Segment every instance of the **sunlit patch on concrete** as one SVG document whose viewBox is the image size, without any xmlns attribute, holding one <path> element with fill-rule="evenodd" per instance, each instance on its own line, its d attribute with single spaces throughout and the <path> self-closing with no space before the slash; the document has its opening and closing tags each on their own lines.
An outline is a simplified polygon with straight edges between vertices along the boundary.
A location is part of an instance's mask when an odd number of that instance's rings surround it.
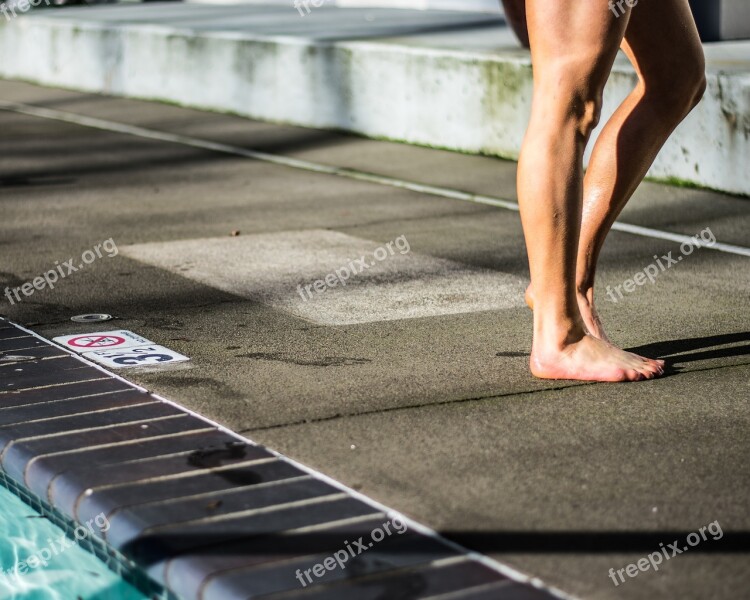
<svg viewBox="0 0 750 600">
<path fill-rule="evenodd" d="M 327 230 L 308 230 L 253 235 L 139 244 L 120 248 L 121 254 L 237 296 L 258 301 L 319 324 L 342 325 L 516 308 L 523 305 L 523 283 L 520 277 L 506 273 L 476 267 L 419 253 L 417 248 L 393 247 L 384 258 L 385 244 Z M 351 274 L 344 282 L 338 277 L 334 285 L 314 285 L 347 267 L 363 270 Z"/>
</svg>

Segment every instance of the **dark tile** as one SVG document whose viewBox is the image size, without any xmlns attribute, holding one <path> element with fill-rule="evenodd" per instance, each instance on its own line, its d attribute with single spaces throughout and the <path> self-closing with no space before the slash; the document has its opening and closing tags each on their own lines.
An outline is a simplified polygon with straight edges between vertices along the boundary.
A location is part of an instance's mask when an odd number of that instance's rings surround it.
<svg viewBox="0 0 750 600">
<path fill-rule="evenodd" d="M 42 421 L 32 422 L 0 427 L 0 457 L 9 444 L 31 438 L 45 437 L 50 440 L 67 435 L 71 432 L 107 428 L 120 424 L 141 421 L 175 415 L 183 413 L 171 405 L 155 400 L 151 395 L 142 395 L 143 401 L 149 403 L 138 406 L 128 406 L 110 410 L 63 417 Z"/>
<path fill-rule="evenodd" d="M 25 478 L 34 485 L 38 494 L 49 501 L 59 509 L 73 516 L 76 504 L 84 491 L 92 488 L 92 481 L 87 479 L 99 469 L 104 468 L 111 473 L 122 468 L 129 467 L 136 461 L 170 456 L 189 445 L 196 444 L 195 434 L 211 436 L 217 444 L 223 443 L 227 437 L 208 423 L 189 417 L 176 420 L 168 420 L 151 423 L 150 428 L 155 435 L 150 438 L 140 439 L 135 443 L 125 443 L 85 448 L 72 453 L 68 452 L 41 456 L 31 462 L 26 469 Z M 133 468 L 128 468 L 127 473 L 134 473 Z"/>
<path fill-rule="evenodd" d="M 11 379 L 15 377 L 34 376 L 44 375 L 46 373 L 58 372 L 81 368 L 88 366 L 85 362 L 73 356 L 67 354 L 56 358 L 44 360 L 23 360 L 14 365 L 12 368 L 5 368 L 0 369 L 3 374 L 4 379 Z M 18 357 L 22 355 L 4 353 L 0 357 Z M 39 351 L 49 347 L 39 347 Z"/>
<path fill-rule="evenodd" d="M 380 600 L 384 598 L 423 598 L 435 595 L 461 591 L 485 584 L 501 581 L 505 579 L 501 574 L 475 561 L 464 560 L 456 563 L 426 567 L 408 568 L 382 575 L 354 577 L 330 584 L 309 583 L 304 590 L 298 579 L 289 582 L 288 591 L 299 590 L 299 597 L 308 600 L 350 600 L 354 597 L 358 600 Z M 296 598 L 298 594 L 290 594 L 284 598 Z M 497 596 L 498 600 L 503 597 Z"/>
<path fill-rule="evenodd" d="M 78 453 L 75 461 L 71 461 L 67 454 L 44 456 L 35 460 L 28 473 L 41 467 L 48 473 L 55 473 L 48 496 L 52 498 L 56 479 L 62 474 L 84 472 L 96 467 L 108 465 L 120 465 L 125 462 L 189 452 L 197 448 L 222 445 L 236 439 L 206 423 L 204 429 L 191 431 L 163 438 L 149 439 L 133 444 L 101 447 Z"/>
<path fill-rule="evenodd" d="M 11 364 L 15 365 L 19 362 L 25 362 L 23 361 L 67 357 L 71 355 L 55 346 L 40 346 L 17 352 L 4 352 L 0 353 L 0 367 L 6 368 Z"/>
<path fill-rule="evenodd" d="M 44 497 L 58 508 L 72 515 L 82 490 L 74 490 L 65 484 L 67 478 L 80 479 L 93 469 L 98 467 L 121 468 L 134 461 L 189 453 L 195 449 L 223 445 L 235 439 L 206 423 L 206 429 L 191 431 L 167 437 L 143 441 L 137 444 L 120 445 L 111 447 L 103 447 L 78 453 L 77 461 L 71 461 L 69 456 L 65 454 L 42 457 L 34 461 L 27 471 L 27 477 L 37 477 L 36 472 L 42 472 L 51 479 Z"/>
<path fill-rule="evenodd" d="M 199 550 L 204 553 L 221 555 L 236 542 L 253 538 L 270 538 L 284 531 L 352 518 L 378 514 L 372 507 L 356 499 L 347 497 L 332 499 L 321 499 L 300 506 L 216 521 L 153 528 L 122 546 L 115 546 L 138 563 L 148 569 L 149 574 L 164 582 L 166 562 L 175 556 Z"/>
<path fill-rule="evenodd" d="M 282 539 L 284 552 L 277 549 L 280 542 L 273 540 L 257 547 L 238 548 L 238 553 L 218 562 L 215 557 L 201 555 L 175 558 L 168 566 L 168 580 L 174 581 L 175 591 L 187 600 L 191 600 L 190 587 L 196 590 L 203 588 L 202 599 L 218 599 L 255 597 L 287 590 L 292 586 L 301 587 L 297 574 L 299 570 L 306 585 L 311 585 L 303 573 L 338 552 L 344 568 L 339 568 L 339 563 L 319 579 L 310 576 L 315 581 L 321 583 L 375 574 L 418 565 L 427 565 L 433 561 L 455 556 L 457 552 L 440 541 L 411 531 L 398 534 L 396 530 L 373 547 L 361 552 L 355 540 L 366 546 L 374 529 L 380 529 L 389 518 L 383 514 L 379 519 L 328 529 L 290 535 L 288 539 Z M 183 577 L 172 577 L 178 566 Z M 353 558 L 347 548 L 352 547 Z M 199 580 L 202 575 L 206 580 Z"/>
<path fill-rule="evenodd" d="M 231 518 L 233 514 L 301 501 L 339 493 L 339 490 L 324 482 L 313 478 L 303 478 L 291 480 L 268 486 L 245 487 L 226 490 L 215 498 L 201 498 L 166 504 L 135 507 L 117 512 L 110 518 L 112 526 L 107 535 L 107 539 L 111 544 L 121 547 L 148 528 L 164 526 L 172 526 L 178 523 L 222 516 Z"/>
<path fill-rule="evenodd" d="M 144 424 L 134 423 L 72 433 L 60 436 L 17 442 L 7 448 L 2 458 L 2 467 L 9 476 L 17 481 L 30 487 L 37 495 L 41 491 L 31 484 L 24 476 L 29 463 L 44 455 L 52 455 L 65 452 L 69 453 L 99 446 L 134 443 L 144 439 L 185 430 L 205 428 L 204 422 L 184 414 L 180 414 Z M 71 464 L 81 458 L 71 454 Z M 41 490 L 42 495 L 46 490 L 49 478 Z M 36 476 L 43 476 L 41 472 Z M 44 474 L 50 477 L 54 475 Z"/>
<path fill-rule="evenodd" d="M 18 379 L 24 383 L 31 379 L 55 373 L 64 373 L 85 368 L 94 368 L 75 357 L 69 355 L 50 360 L 42 360 L 26 361 L 18 363 L 11 368 L 4 368 L 0 369 L 0 377 L 2 377 L 2 387 L 4 389 L 8 382 Z"/>
<path fill-rule="evenodd" d="M 12 325 L 11 325 L 6 321 L 2 320 L 0 323 L 0 340 L 4 340 L 10 338 L 28 335 L 27 333 Z"/>
<path fill-rule="evenodd" d="M 343 524 L 324 526 L 308 532 L 287 532 L 282 535 L 274 535 L 242 540 L 224 545 L 220 554 L 209 548 L 205 551 L 198 550 L 178 556 L 168 561 L 165 578 L 172 583 L 175 592 L 184 600 L 203 600 L 205 594 L 214 594 L 221 598 L 230 598 L 224 592 L 234 587 L 234 575 L 244 581 L 246 571 L 276 566 L 281 562 L 291 561 L 300 557 L 314 555 L 324 551 L 330 554 L 340 549 L 346 541 L 357 539 L 371 531 L 382 523 L 386 516 L 382 513 L 372 517 L 367 517 Z M 248 591 L 242 598 L 251 597 Z"/>
<path fill-rule="evenodd" d="M 92 494 L 80 498 L 75 515 L 77 519 L 88 519 L 101 512 L 111 516 L 122 508 L 189 497 L 200 494 L 204 495 L 217 494 L 240 485 L 246 486 L 256 482 L 267 482 L 302 476 L 303 472 L 283 460 L 274 461 L 243 467 L 238 466 L 225 471 L 196 474 L 166 481 L 160 480 L 108 489 L 93 490 Z"/>
<path fill-rule="evenodd" d="M 73 382 L 40 389 L 32 389 L 14 392 L 0 393 L 0 411 L 7 408 L 81 397 L 87 397 L 102 393 L 135 389 L 119 380 L 109 377 L 104 373 L 99 372 L 100 378 L 95 381 Z"/>
<path fill-rule="evenodd" d="M 99 379 L 107 376 L 103 372 L 71 357 L 58 359 L 54 361 L 41 361 L 32 365 L 42 364 L 44 368 L 34 369 L 27 367 L 23 373 L 17 373 L 18 377 L 0 380 L 0 404 L 2 404 L 3 396 L 11 392 L 43 387 L 62 383 L 83 381 Z M 53 368 L 52 363 L 56 363 Z"/>
<path fill-rule="evenodd" d="M 194 453 L 155 458 L 113 466 L 109 465 L 94 467 L 89 469 L 69 471 L 63 476 L 57 478 L 54 491 L 50 490 L 50 500 L 62 510 L 70 514 L 76 514 L 76 503 L 86 490 L 132 483 L 145 480 L 162 478 L 198 472 L 211 468 L 216 468 L 221 477 L 223 467 L 244 465 L 254 461 L 272 458 L 271 453 L 259 446 L 244 445 L 227 452 L 226 457 L 215 465 L 204 466 L 193 459 Z M 30 470 L 27 474 L 27 479 L 31 480 L 32 474 Z M 224 476 L 232 478 L 230 469 Z M 35 478 L 35 482 L 38 486 L 40 480 Z M 217 447 L 217 451 L 224 450 Z"/>
<path fill-rule="evenodd" d="M 14 353 L 19 350 L 31 348 L 41 347 L 50 345 L 35 337 L 19 330 L 14 333 L 16 334 L 4 337 L 0 339 L 0 352 L 4 353 L 9 352 L 13 352 Z"/>
<path fill-rule="evenodd" d="M 153 397 L 146 393 L 131 389 L 130 390 L 117 392 L 86 398 L 48 402 L 13 408 L 0 409 L 0 427 L 28 423 L 45 419 L 58 419 L 62 417 L 70 417 L 94 411 L 130 406 L 154 401 Z"/>
</svg>

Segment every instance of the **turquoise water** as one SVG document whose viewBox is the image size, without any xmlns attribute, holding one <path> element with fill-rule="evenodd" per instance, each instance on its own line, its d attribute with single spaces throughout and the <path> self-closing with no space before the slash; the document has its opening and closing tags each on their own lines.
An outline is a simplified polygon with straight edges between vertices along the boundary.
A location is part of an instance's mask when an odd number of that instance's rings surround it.
<svg viewBox="0 0 750 600">
<path fill-rule="evenodd" d="M 48 520 L 41 516 L 14 494 L 0 484 L 0 600 L 147 600 L 145 596 L 113 572 L 98 558 L 75 543 L 63 541 L 64 531 Z M 96 531 L 98 522 L 106 529 L 106 520 L 101 519 L 91 527 Z M 40 563 L 40 557 L 45 559 L 50 555 L 46 566 Z M 85 544 L 84 530 L 79 532 Z"/>
</svg>

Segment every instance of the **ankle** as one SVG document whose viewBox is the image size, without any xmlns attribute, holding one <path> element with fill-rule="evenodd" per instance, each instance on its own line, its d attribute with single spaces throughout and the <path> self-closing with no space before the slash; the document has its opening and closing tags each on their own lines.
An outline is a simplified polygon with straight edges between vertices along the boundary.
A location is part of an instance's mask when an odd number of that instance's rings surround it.
<svg viewBox="0 0 750 600">
<path fill-rule="evenodd" d="M 545 315 L 535 312 L 534 321 L 534 349 L 546 352 L 558 352 L 582 339 L 587 333 L 586 329 L 580 314 L 572 315 L 548 315 L 545 319 Z"/>
</svg>

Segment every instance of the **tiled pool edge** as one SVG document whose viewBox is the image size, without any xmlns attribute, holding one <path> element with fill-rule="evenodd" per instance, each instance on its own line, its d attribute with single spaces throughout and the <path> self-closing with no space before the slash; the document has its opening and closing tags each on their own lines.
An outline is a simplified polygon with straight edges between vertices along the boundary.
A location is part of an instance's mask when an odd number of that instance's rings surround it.
<svg viewBox="0 0 750 600">
<path fill-rule="evenodd" d="M 313 479 L 326 484 L 345 495 L 348 499 L 355 500 L 374 510 L 371 516 L 378 514 L 396 515 L 406 523 L 411 531 L 418 535 L 439 543 L 457 557 L 464 557 L 467 561 L 480 564 L 488 569 L 497 573 L 497 580 L 501 583 L 507 582 L 509 595 L 511 598 L 513 590 L 522 587 L 530 591 L 534 590 L 538 593 L 540 598 L 545 597 L 565 597 L 565 595 L 557 590 L 551 590 L 538 580 L 524 575 L 483 555 L 467 550 L 452 542 L 443 538 L 432 530 L 416 522 L 401 516 L 396 512 L 353 490 L 323 474 L 318 472 L 272 450 L 265 448 L 230 430 L 225 427 L 191 411 L 170 400 L 149 392 L 141 387 L 97 365 L 58 346 L 34 332 L 4 318 L 0 316 L 0 330 L 11 328 L 27 337 L 40 342 L 34 347 L 48 350 L 53 349 L 59 351 L 59 355 L 53 357 L 39 358 L 32 361 L 40 363 L 44 361 L 69 356 L 88 368 L 95 369 L 102 375 L 102 379 L 119 382 L 133 391 L 137 391 L 157 403 L 168 406 L 181 413 L 205 424 L 206 431 L 211 430 L 221 433 L 241 444 L 260 452 L 267 452 L 269 456 L 287 464 Z M 10 473 L 1 475 L 8 485 L 23 497 L 28 498 L 27 502 L 38 510 L 42 509 L 68 527 L 84 519 L 77 519 L 76 515 L 80 516 L 80 503 L 89 487 L 87 481 L 77 481 L 73 477 L 73 484 L 77 500 L 71 505 L 74 506 L 73 514 L 68 514 L 68 510 L 63 511 L 54 505 L 52 497 L 48 501 L 41 497 L 33 490 L 28 489 L 28 466 L 36 460 L 39 456 L 34 456 L 23 464 L 15 466 L 16 474 L 21 473 L 24 480 L 20 482 Z M 134 562 L 107 543 L 102 541 L 101 551 L 107 556 L 118 560 L 118 565 L 127 567 L 131 565 L 137 568 L 138 560 Z M 53 487 L 51 482 L 59 480 L 60 471 L 75 475 L 78 463 L 65 466 L 57 466 L 58 471 L 50 480 L 47 488 L 48 494 Z M 137 424 L 142 421 L 124 421 L 120 421 L 113 424 L 106 420 L 106 415 L 98 429 Z M 92 471 L 99 467 L 122 465 L 125 461 L 125 456 L 120 462 L 114 461 L 98 463 L 93 463 Z M 78 416 L 74 414 L 64 416 L 56 415 L 45 419 L 61 423 L 60 419 L 68 419 Z M 84 447 L 69 451 L 74 454 L 87 452 L 91 455 L 90 448 L 96 449 L 100 446 Z M 147 438 L 139 444 L 133 444 L 128 447 L 135 448 L 156 440 L 159 438 Z M 59 402 L 70 401 L 65 399 L 58 399 L 43 402 L 46 404 L 59 406 Z M 154 590 L 158 591 L 162 583 L 168 588 L 168 581 L 159 581 L 157 576 Z M 0 333 L 0 357 L 5 350 L 3 344 L 6 338 Z M 0 394 L 0 414 L 6 407 L 2 399 L 11 397 Z M 1 468 L 6 469 L 5 461 L 10 457 L 3 455 Z M 9 428 L 0 421 L 0 432 Z M 4 450 L 15 444 L 16 439 L 5 445 Z M 28 387 L 23 390 L 39 391 L 39 388 Z M 375 576 L 391 572 L 387 571 L 375 572 Z M 152 455 L 151 459 L 162 458 L 164 455 Z M 54 436 L 63 436 L 68 435 L 55 431 Z M 328 521 L 322 521 L 324 526 L 335 521 Z M 118 447 L 122 447 L 125 442 L 120 441 Z M 0 391 L 8 391 L 3 385 Z M 134 507 L 125 505 L 125 509 L 131 509 Z M 226 516 L 230 518 L 234 515 L 230 512 Z M 183 498 L 180 496 L 174 496 L 175 500 Z M 412 568 L 416 569 L 421 565 L 413 565 Z M 117 410 L 111 410 L 109 414 L 114 414 Z M 31 438 L 22 438 L 22 440 L 35 440 Z M 130 483 L 139 484 L 137 479 Z M 13 353 L 22 351 L 10 349 Z M 0 438 L 0 448 L 2 448 L 2 438 Z M 505 594 L 496 596 L 501 599 Z M 8 365 L 0 368 L 7 369 Z M 195 429 L 189 431 L 194 434 Z M 139 458 L 144 461 L 144 456 Z M 16 459 L 23 462 L 22 458 Z M 178 480 L 182 475 L 177 475 Z M 9 339 L 21 339 L 13 337 Z M 0 381 L 6 381 L 1 377 Z M 168 572 L 165 567 L 164 573 Z M 27 425 L 25 422 L 20 425 Z M 75 457 L 71 460 L 75 462 Z M 104 561 L 109 565 L 109 561 Z M 373 574 L 368 572 L 368 576 Z M 127 406 L 123 411 L 127 410 Z"/>
<path fill-rule="evenodd" d="M 73 532 L 80 523 L 71 519 L 12 479 L 8 477 L 4 471 L 0 468 L 0 485 L 14 494 L 34 510 L 65 532 L 66 536 L 72 540 L 76 540 L 77 545 L 96 556 L 112 571 L 152 600 L 180 600 L 163 586 L 144 574 L 138 566 L 108 544 L 98 537 L 89 535 L 82 540 L 77 540 Z"/>
</svg>

